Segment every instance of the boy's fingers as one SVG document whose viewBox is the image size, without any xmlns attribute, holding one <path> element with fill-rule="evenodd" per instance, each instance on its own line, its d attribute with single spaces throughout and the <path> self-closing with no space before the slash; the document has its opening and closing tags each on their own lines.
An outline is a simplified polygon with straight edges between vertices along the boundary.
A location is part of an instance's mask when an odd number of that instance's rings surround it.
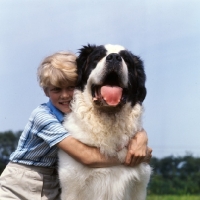
<svg viewBox="0 0 200 200">
<path fill-rule="evenodd" d="M 128 152 L 125 160 L 125 164 L 131 166 L 135 166 L 139 164 L 140 162 L 141 164 L 141 162 L 144 158 L 144 156 L 134 156 L 133 151 L 129 151 L 131 152 Z"/>
<path fill-rule="evenodd" d="M 127 153 L 126 157 L 125 162 L 126 165 L 130 165 L 132 160 L 132 155 L 133 151 L 131 150 L 130 149 Z"/>
<path fill-rule="evenodd" d="M 149 164 L 152 157 L 152 149 L 148 147 L 147 151 L 147 155 L 144 160 L 145 160 L 145 162 Z"/>
<path fill-rule="evenodd" d="M 147 157 L 150 157 L 151 159 L 152 155 L 152 149 L 148 147 L 147 150 Z"/>
<path fill-rule="evenodd" d="M 152 155 L 152 149 L 148 147 L 147 146 L 147 150 L 146 153 L 142 152 L 144 153 L 139 156 L 135 156 L 134 154 L 134 150 L 129 150 L 127 153 L 127 157 L 126 155 L 125 163 L 123 164 L 130 166 L 135 166 L 142 162 L 150 163 L 150 162 Z"/>
<path fill-rule="evenodd" d="M 147 154 L 151 154 L 152 153 L 152 149 L 149 147 L 147 147 Z"/>
<path fill-rule="evenodd" d="M 131 162 L 131 166 L 135 166 L 139 164 L 141 161 L 141 157 L 133 157 L 132 161 Z"/>
</svg>

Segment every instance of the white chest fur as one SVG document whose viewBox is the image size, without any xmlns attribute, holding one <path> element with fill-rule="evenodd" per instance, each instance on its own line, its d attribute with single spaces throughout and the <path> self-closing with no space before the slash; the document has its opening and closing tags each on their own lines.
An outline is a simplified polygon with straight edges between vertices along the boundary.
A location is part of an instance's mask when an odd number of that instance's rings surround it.
<svg viewBox="0 0 200 200">
<path fill-rule="evenodd" d="M 151 170 L 148 164 L 140 164 L 139 166 L 132 168 L 121 165 L 121 166 L 106 168 L 89 168 L 79 163 L 65 153 L 61 151 L 59 153 L 59 172 L 62 191 L 62 200 L 119 200 L 127 200 L 131 199 L 144 200 L 146 196 L 146 189 L 150 176 Z M 142 109 L 141 105 L 137 104 L 132 108 L 130 104 L 126 104 L 122 110 L 115 114 L 107 114 L 99 111 L 94 108 L 90 100 L 80 92 L 76 90 L 75 95 L 75 99 L 72 105 L 73 112 L 68 115 L 65 121 L 64 125 L 73 137 L 88 145 L 98 147 L 103 154 L 109 156 L 118 156 L 119 160 L 123 163 L 127 151 L 126 146 L 130 138 L 132 138 L 136 132 L 141 129 L 141 121 Z"/>
</svg>

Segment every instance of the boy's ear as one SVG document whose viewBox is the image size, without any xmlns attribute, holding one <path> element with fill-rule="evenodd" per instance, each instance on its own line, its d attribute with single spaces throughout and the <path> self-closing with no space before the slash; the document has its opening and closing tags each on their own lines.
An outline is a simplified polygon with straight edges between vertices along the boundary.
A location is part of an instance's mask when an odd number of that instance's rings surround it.
<svg viewBox="0 0 200 200">
<path fill-rule="evenodd" d="M 78 75 L 77 86 L 79 89 L 83 90 L 83 84 L 82 80 L 83 76 L 83 73 L 87 65 L 87 59 L 92 52 L 93 52 L 96 47 L 96 45 L 92 45 L 88 44 L 87 46 L 83 46 L 80 50 L 79 48 L 79 53 L 80 53 L 76 60 L 77 64 Z"/>
</svg>

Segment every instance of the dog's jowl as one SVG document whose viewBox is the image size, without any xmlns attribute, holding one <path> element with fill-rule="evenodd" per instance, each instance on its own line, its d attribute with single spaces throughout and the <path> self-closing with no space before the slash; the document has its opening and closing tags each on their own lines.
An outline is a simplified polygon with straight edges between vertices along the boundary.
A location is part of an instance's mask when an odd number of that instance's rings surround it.
<svg viewBox="0 0 200 200">
<path fill-rule="evenodd" d="M 99 148 L 101 153 L 109 157 L 115 156 L 123 163 L 126 157 L 128 140 L 133 137 L 136 132 L 142 130 L 142 118 L 143 108 L 142 103 L 145 98 L 146 94 L 145 82 L 146 78 L 143 63 L 139 58 L 123 47 L 119 45 L 112 45 L 111 44 L 98 46 L 92 45 L 83 46 L 77 59 L 78 71 L 78 85 L 74 95 L 74 100 L 72 103 L 72 112 L 66 118 L 64 124 L 65 127 L 73 137 L 90 146 L 94 146 Z M 146 189 L 150 178 L 151 170 L 150 166 L 146 163 L 142 163 L 135 167 L 129 167 L 122 165 L 105 168 L 91 168 L 83 165 L 72 158 L 60 150 L 59 153 L 59 176 L 62 189 L 62 200 L 146 200 Z"/>
</svg>

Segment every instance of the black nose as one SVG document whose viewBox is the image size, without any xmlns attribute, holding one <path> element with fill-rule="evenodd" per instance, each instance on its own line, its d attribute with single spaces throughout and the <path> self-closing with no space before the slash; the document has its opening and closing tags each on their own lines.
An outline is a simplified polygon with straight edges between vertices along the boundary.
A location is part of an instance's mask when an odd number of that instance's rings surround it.
<svg viewBox="0 0 200 200">
<path fill-rule="evenodd" d="M 121 56 L 119 54 L 115 53 L 113 53 L 109 54 L 106 58 L 106 61 L 109 62 L 121 62 L 122 60 Z"/>
</svg>

